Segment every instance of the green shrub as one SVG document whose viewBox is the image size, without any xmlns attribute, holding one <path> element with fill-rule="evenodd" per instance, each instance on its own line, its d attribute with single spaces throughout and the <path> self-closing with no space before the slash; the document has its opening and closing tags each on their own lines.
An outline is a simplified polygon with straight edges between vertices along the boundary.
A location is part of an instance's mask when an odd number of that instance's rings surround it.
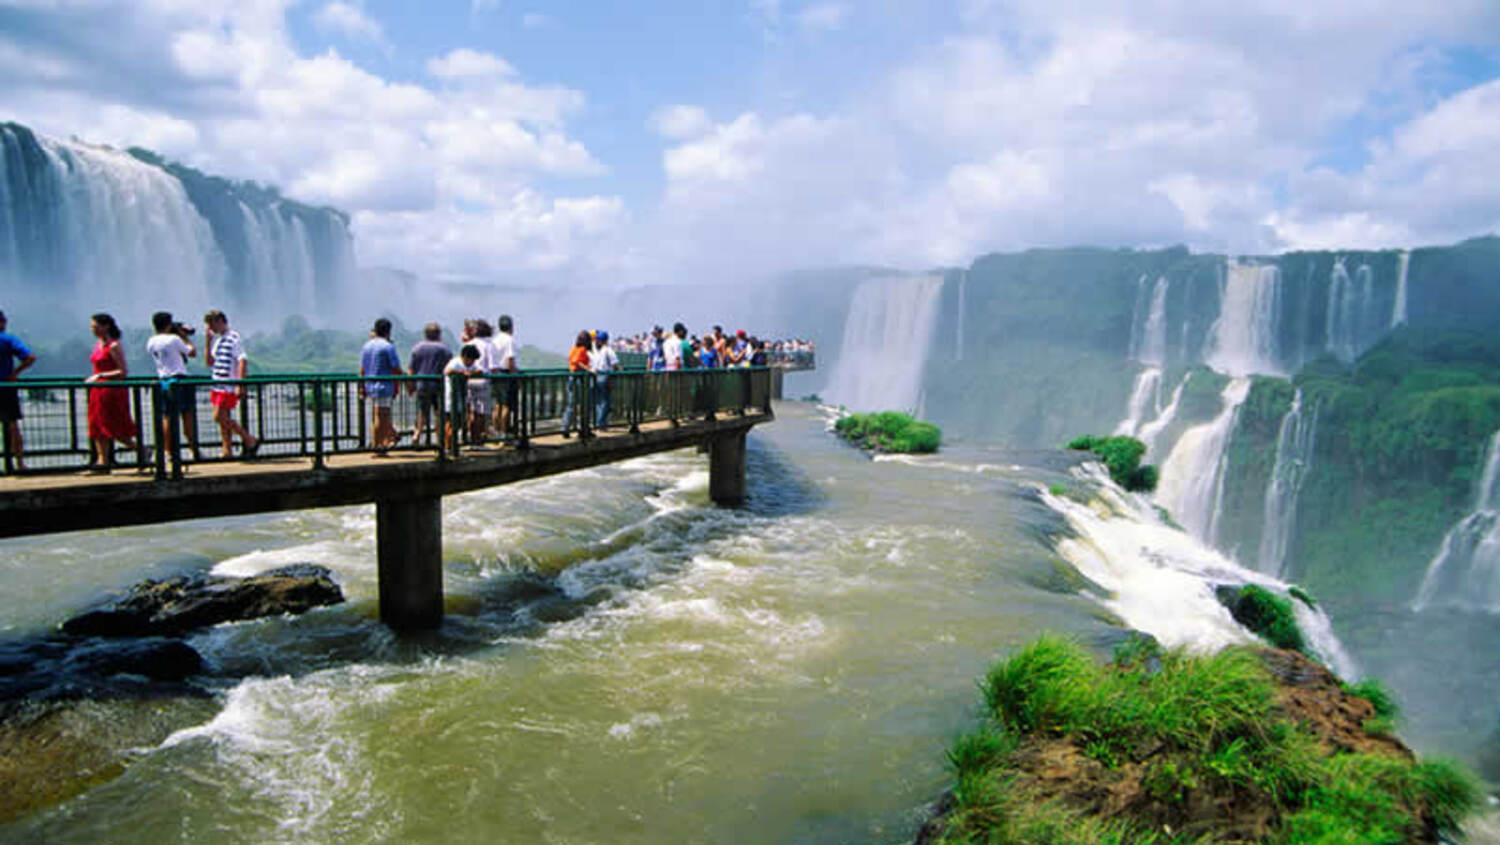
<svg viewBox="0 0 1500 845">
<path fill-rule="evenodd" d="M 1113 480 L 1127 490 L 1146 492 L 1154 490 L 1158 481 L 1158 470 L 1153 466 L 1141 466 L 1140 461 L 1146 450 L 1145 444 L 1136 438 L 1125 436 L 1099 437 L 1085 434 L 1067 443 L 1068 450 L 1089 451 L 1097 455 L 1106 466 Z"/>
<path fill-rule="evenodd" d="M 1364 699 L 1372 705 L 1378 717 L 1390 720 L 1396 719 L 1400 713 L 1400 708 L 1393 696 L 1381 681 L 1374 678 L 1366 678 L 1354 684 L 1343 684 L 1343 690 L 1350 695 Z"/>
<path fill-rule="evenodd" d="M 1280 648 L 1298 651 L 1306 651 L 1306 642 L 1296 622 L 1294 610 L 1289 600 L 1273 593 L 1257 585 L 1244 585 L 1239 592 L 1231 613 L 1237 621 L 1272 645 Z"/>
<path fill-rule="evenodd" d="M 933 424 L 916 420 L 907 414 L 889 411 L 869 414 L 849 414 L 838 419 L 835 423 L 835 432 L 843 438 L 864 448 L 887 452 L 902 453 L 930 453 L 938 450 L 941 442 L 941 430 Z"/>
<path fill-rule="evenodd" d="M 1288 589 L 1289 596 L 1300 601 L 1309 608 L 1316 610 L 1318 606 L 1316 601 L 1311 594 L 1301 587 L 1297 585 L 1291 585 Z"/>
</svg>

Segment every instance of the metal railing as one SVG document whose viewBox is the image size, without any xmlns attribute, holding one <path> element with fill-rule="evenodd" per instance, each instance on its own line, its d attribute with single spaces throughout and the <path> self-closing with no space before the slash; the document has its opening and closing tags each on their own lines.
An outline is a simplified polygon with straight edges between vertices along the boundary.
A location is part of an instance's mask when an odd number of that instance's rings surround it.
<svg viewBox="0 0 1500 845">
<path fill-rule="evenodd" d="M 592 373 L 551 370 L 481 376 L 394 376 L 378 378 L 338 375 L 263 375 L 229 382 L 191 376 L 168 384 L 153 378 L 133 378 L 88 384 L 79 379 L 26 379 L 0 384 L 0 390 L 17 390 L 23 417 L 18 423 L 24 449 L 18 454 L 7 426 L 0 424 L 1 470 L 8 475 L 101 469 L 89 431 L 89 403 L 103 401 L 104 391 L 124 391 L 136 437 L 110 442 L 106 457 L 113 470 L 146 472 L 161 480 L 179 478 L 190 465 L 247 460 L 237 437 L 226 454 L 209 395 L 212 388 L 240 390 L 242 398 L 230 414 L 258 443 L 254 458 L 310 458 L 316 470 L 331 456 L 382 451 L 372 441 L 370 385 L 378 382 L 392 385 L 391 420 L 401 437 L 393 451 L 432 453 L 435 460 L 447 461 L 482 443 L 469 436 L 469 410 L 487 403 L 484 442 L 504 441 L 524 450 L 538 437 L 567 433 L 586 439 L 596 436 L 601 413 L 605 427 L 639 432 L 646 423 L 666 421 L 672 425 L 757 410 L 770 412 L 771 374 L 767 367 L 718 370 L 617 371 L 602 378 Z M 510 408 L 503 433 L 493 430 L 493 408 L 502 403 Z M 169 399 L 186 407 L 184 425 Z M 426 426 L 417 425 L 425 410 Z"/>
</svg>

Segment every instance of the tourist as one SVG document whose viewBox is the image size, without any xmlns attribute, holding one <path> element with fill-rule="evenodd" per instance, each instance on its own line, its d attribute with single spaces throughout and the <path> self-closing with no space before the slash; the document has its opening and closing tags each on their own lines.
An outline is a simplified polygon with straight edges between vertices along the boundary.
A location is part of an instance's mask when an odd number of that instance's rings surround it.
<svg viewBox="0 0 1500 845">
<path fill-rule="evenodd" d="M 122 387 L 96 387 L 88 391 L 87 430 L 94 451 L 91 472 L 108 473 L 114 462 L 114 442 L 119 441 L 134 450 L 138 429 L 131 415 L 128 390 Z M 84 380 L 90 384 L 122 380 L 129 374 L 126 357 L 120 342 L 121 332 L 114 318 L 107 313 L 97 313 L 91 317 L 91 331 L 97 341 L 90 358 L 93 373 Z"/>
<path fill-rule="evenodd" d="M 672 333 L 668 335 L 663 346 L 663 354 L 664 370 L 669 371 L 677 371 L 683 367 L 681 340 L 686 336 L 686 330 L 682 323 L 678 322 L 673 327 Z"/>
<path fill-rule="evenodd" d="M 727 340 L 721 325 L 714 325 L 712 338 L 715 361 L 717 366 L 722 367 L 727 366 L 728 350 Z"/>
<path fill-rule="evenodd" d="M 486 375 L 496 374 L 501 371 L 498 351 L 494 343 L 494 330 L 492 324 L 482 318 L 474 320 L 473 338 L 468 342 L 473 344 L 480 353 L 479 365 Z M 485 434 L 488 433 L 489 424 L 487 421 Z M 492 403 L 486 403 L 487 408 L 492 407 Z M 482 436 L 479 442 L 483 442 L 486 437 Z"/>
<path fill-rule="evenodd" d="M 599 330 L 595 337 L 595 348 L 590 357 L 590 369 L 595 375 L 594 392 L 595 410 L 595 428 L 600 431 L 607 427 L 611 404 L 610 389 L 610 374 L 619 367 L 618 357 L 609 344 L 609 336 L 606 330 Z"/>
<path fill-rule="evenodd" d="M 590 336 L 587 331 L 580 331 L 569 354 L 568 363 L 569 376 L 566 382 L 562 437 L 566 438 L 570 437 L 577 403 L 583 398 L 577 394 L 585 392 L 581 385 L 577 373 L 590 371 L 590 351 L 591 345 Z"/>
<path fill-rule="evenodd" d="M 194 386 L 187 382 L 187 359 L 196 356 L 196 349 L 188 339 L 195 331 L 191 327 L 174 321 L 171 312 L 159 311 L 152 315 L 152 322 L 155 333 L 147 342 L 147 350 L 154 362 L 161 383 L 163 442 L 172 443 L 174 436 L 187 440 L 194 461 L 202 461 L 196 434 L 196 395 Z"/>
<path fill-rule="evenodd" d="M 688 331 L 684 324 L 680 322 L 674 324 L 674 333 L 677 339 L 678 357 L 684 369 L 696 367 L 698 362 L 692 353 L 691 342 L 688 336 Z"/>
<path fill-rule="evenodd" d="M 4 426 L 4 448 L 11 457 L 15 471 L 23 471 L 25 467 L 23 457 L 24 451 L 20 422 L 22 418 L 19 389 L 13 386 L 0 386 L 0 421 Z M 29 347 L 21 340 L 7 331 L 8 321 L 4 312 L 0 310 L 0 383 L 16 381 L 21 373 L 35 364 L 37 358 Z"/>
<path fill-rule="evenodd" d="M 209 392 L 214 420 L 218 425 L 221 433 L 222 457 L 229 458 L 232 453 L 233 434 L 240 436 L 244 457 L 254 457 L 260 442 L 247 432 L 232 414 L 244 396 L 244 384 L 227 385 L 218 383 L 247 378 L 248 364 L 238 332 L 230 328 L 226 316 L 222 311 L 215 309 L 205 314 L 205 329 L 206 363 L 211 371 L 211 378 L 216 383 Z"/>
<path fill-rule="evenodd" d="M 408 369 L 411 375 L 439 377 L 435 380 L 416 381 L 409 384 L 409 392 L 415 394 L 417 399 L 417 420 L 412 434 L 414 443 L 425 436 L 430 444 L 433 424 L 438 416 L 439 404 L 444 394 L 442 376 L 453 357 L 452 351 L 441 339 L 441 326 L 435 322 L 429 322 L 424 327 L 424 339 L 413 346 L 410 353 Z"/>
<path fill-rule="evenodd" d="M 360 382 L 360 395 L 371 402 L 373 419 L 372 444 L 377 456 L 383 457 L 399 441 L 392 419 L 392 407 L 396 391 L 394 381 L 374 380 Z M 359 375 L 364 378 L 399 375 L 403 374 L 398 352 L 390 339 L 392 325 L 390 319 L 380 318 L 374 322 L 373 335 L 362 348 Z"/>
<path fill-rule="evenodd" d="M 508 438 L 510 421 L 518 404 L 519 382 L 516 378 L 502 378 L 494 383 L 494 425 L 501 438 Z M 501 374 L 515 374 L 519 372 L 514 335 L 513 321 L 511 315 L 501 315 L 498 319 L 498 331 L 493 340 L 497 370 Z"/>
<path fill-rule="evenodd" d="M 712 369 L 718 367 L 718 357 L 716 345 L 712 338 L 705 338 L 700 344 L 697 352 L 700 364 L 700 366 L 706 369 Z"/>
<path fill-rule="evenodd" d="M 751 337 L 749 341 L 750 352 L 749 366 L 762 367 L 767 365 L 767 354 L 764 342 L 755 337 Z"/>
<path fill-rule="evenodd" d="M 651 330 L 647 356 L 647 366 L 649 371 L 660 371 L 665 369 L 665 361 L 663 355 L 663 328 L 658 324 Z"/>
<path fill-rule="evenodd" d="M 451 416 L 446 434 L 450 449 L 457 452 L 458 428 L 461 423 L 471 443 L 482 442 L 490 410 L 491 391 L 486 373 L 479 364 L 481 353 L 476 344 L 468 343 L 461 348 L 458 356 L 450 359 L 444 369 L 446 397 Z M 462 393 L 458 388 L 459 383 L 463 384 Z"/>
</svg>

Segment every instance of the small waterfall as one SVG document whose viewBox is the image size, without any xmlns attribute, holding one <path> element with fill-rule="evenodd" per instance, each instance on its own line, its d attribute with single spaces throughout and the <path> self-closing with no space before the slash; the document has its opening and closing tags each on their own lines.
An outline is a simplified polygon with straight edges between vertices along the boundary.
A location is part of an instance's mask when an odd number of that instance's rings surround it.
<svg viewBox="0 0 1500 845">
<path fill-rule="evenodd" d="M 1388 326 L 1376 314 L 1373 272 L 1367 264 L 1360 264 L 1351 279 L 1344 258 L 1337 258 L 1330 277 L 1326 324 L 1326 349 L 1341 361 L 1351 363 L 1367 350 Z"/>
<path fill-rule="evenodd" d="M 921 381 L 935 325 L 943 278 L 931 275 L 916 277 L 886 277 L 864 280 L 854 292 L 844 330 L 839 357 L 825 393 L 829 401 L 858 411 L 885 410 L 913 411 L 921 405 Z"/>
<path fill-rule="evenodd" d="M 1158 367 L 1147 367 L 1137 375 L 1127 409 L 1127 415 L 1116 427 L 1113 434 L 1135 436 L 1144 423 L 1148 408 L 1152 414 L 1161 414 L 1161 398 L 1162 370 Z"/>
<path fill-rule="evenodd" d="M 1273 265 L 1262 265 L 1231 259 L 1227 265 L 1219 316 L 1210 331 L 1210 346 L 1205 362 L 1216 371 L 1237 377 L 1255 374 L 1282 374 L 1277 364 L 1275 327 L 1280 296 L 1281 280 L 1279 269 Z"/>
<path fill-rule="evenodd" d="M 1410 261 L 1410 250 L 1403 250 L 1400 254 L 1398 261 L 1398 268 L 1397 285 L 1389 327 L 1393 329 L 1408 322 L 1408 277 Z"/>
<path fill-rule="evenodd" d="M 1192 374 L 1188 373 L 1178 384 L 1166 405 L 1160 409 L 1155 419 L 1139 427 L 1134 435 L 1148 447 L 1142 461 L 1150 462 L 1156 450 L 1156 443 L 1161 434 L 1175 419 L 1183 392 Z"/>
<path fill-rule="evenodd" d="M 1161 467 L 1161 476 L 1155 499 L 1194 537 L 1211 545 L 1215 540 L 1223 504 L 1227 447 L 1240 409 L 1248 395 L 1251 382 L 1248 377 L 1238 377 L 1231 380 L 1222 393 L 1222 410 L 1212 421 L 1192 428 L 1182 434 Z"/>
<path fill-rule="evenodd" d="M 1165 276 L 1159 276 L 1153 286 L 1149 308 L 1136 355 L 1136 360 L 1159 367 L 1165 363 L 1167 342 L 1166 301 L 1170 282 Z"/>
<path fill-rule="evenodd" d="M 1500 613 L 1500 430 L 1491 437 L 1487 448 L 1483 473 L 1476 492 L 1473 510 L 1446 533 L 1437 554 L 1430 563 L 1413 606 L 1417 612 L 1435 604 L 1462 607 Z"/>
<path fill-rule="evenodd" d="M 963 361 L 964 355 L 966 308 L 966 290 L 969 271 L 965 268 L 961 273 L 958 290 L 957 301 L 957 315 L 955 341 L 955 357 L 956 361 Z"/>
<path fill-rule="evenodd" d="M 1257 559 L 1257 570 L 1278 577 L 1285 577 L 1286 560 L 1294 530 L 1298 498 L 1311 466 L 1315 442 L 1317 419 L 1316 407 L 1309 413 L 1303 408 L 1303 395 L 1300 389 L 1295 392 L 1291 407 L 1280 424 L 1272 476 L 1265 494 L 1263 524 Z"/>
</svg>

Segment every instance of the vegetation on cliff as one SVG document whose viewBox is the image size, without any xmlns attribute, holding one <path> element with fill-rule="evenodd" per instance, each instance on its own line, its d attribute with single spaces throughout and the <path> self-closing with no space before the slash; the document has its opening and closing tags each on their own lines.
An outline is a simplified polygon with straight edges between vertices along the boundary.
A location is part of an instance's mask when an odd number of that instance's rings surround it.
<svg viewBox="0 0 1500 845">
<path fill-rule="evenodd" d="M 1086 435 L 1076 438 L 1067 444 L 1067 449 L 1092 452 L 1102 460 L 1114 481 L 1127 490 L 1147 492 L 1154 490 L 1158 481 L 1158 469 L 1153 465 L 1140 465 L 1146 450 L 1145 444 L 1136 438 L 1120 435 L 1104 437 Z"/>
<path fill-rule="evenodd" d="M 835 424 L 835 432 L 844 439 L 863 448 L 879 452 L 898 453 L 930 453 L 938 451 L 941 441 L 941 430 L 931 423 L 920 421 L 905 413 L 888 411 L 886 412 L 849 414 L 838 419 Z"/>
<path fill-rule="evenodd" d="M 1274 843 L 1278 845 L 1435 842 L 1439 833 L 1453 833 L 1478 801 L 1479 787 L 1467 771 L 1447 761 L 1419 761 L 1398 740 L 1366 728 L 1378 709 L 1361 694 L 1350 693 L 1329 671 L 1295 652 L 1230 648 L 1208 657 L 1161 650 L 1145 638 L 1129 641 L 1108 665 L 1101 665 L 1079 644 L 1048 635 L 995 665 L 983 680 L 984 724 L 956 742 L 948 754 L 957 778 L 946 814 L 925 829 L 921 841 L 945 843 Z"/>
</svg>

